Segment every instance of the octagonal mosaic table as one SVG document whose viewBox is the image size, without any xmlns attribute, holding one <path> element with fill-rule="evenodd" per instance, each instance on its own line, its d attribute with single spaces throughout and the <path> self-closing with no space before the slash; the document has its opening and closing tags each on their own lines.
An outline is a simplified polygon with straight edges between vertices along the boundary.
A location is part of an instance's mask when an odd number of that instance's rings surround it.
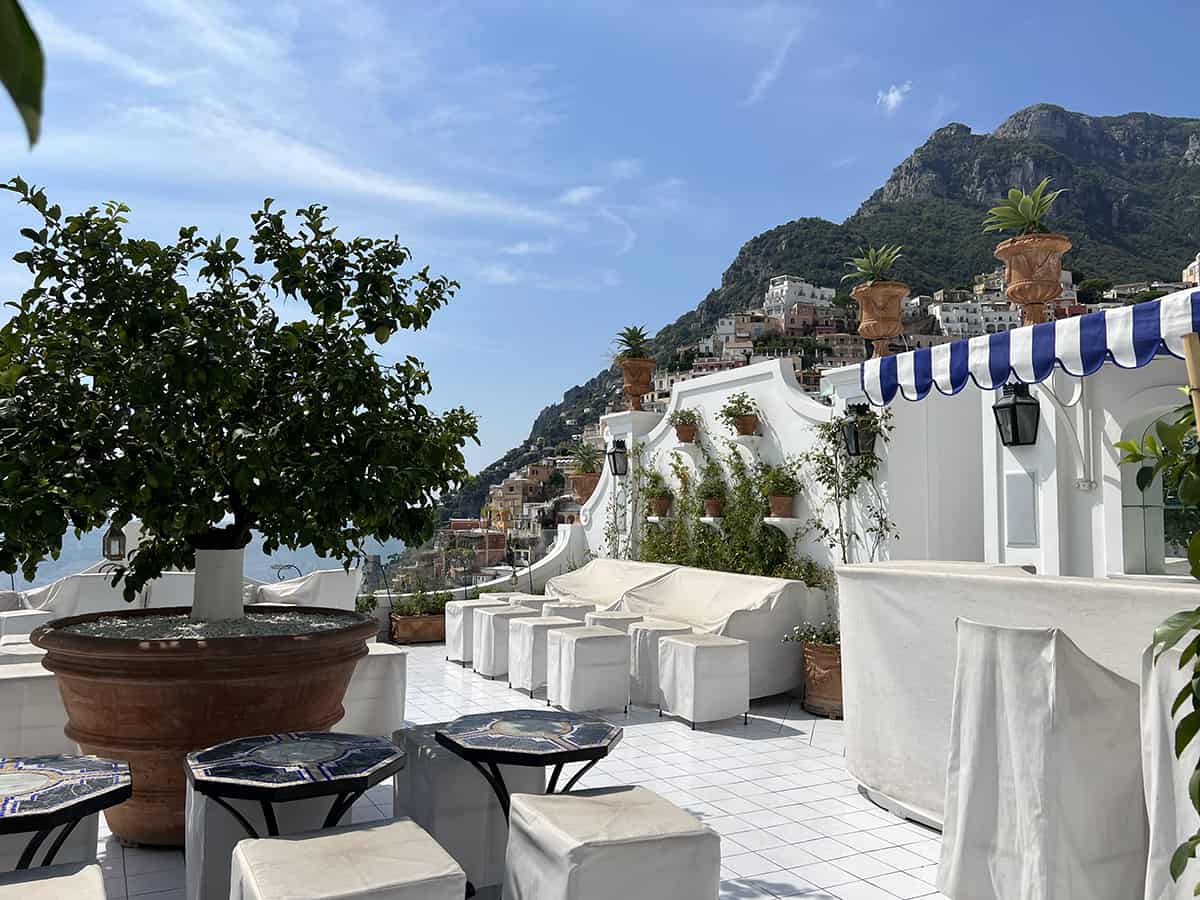
<svg viewBox="0 0 1200 900">
<path fill-rule="evenodd" d="M 598 717 L 555 710 L 523 709 L 463 716 L 434 733 L 437 742 L 474 766 L 495 792 L 507 820 L 509 813 L 509 793 L 499 767 L 503 765 L 555 767 L 545 793 L 555 793 L 564 765 L 575 762 L 587 763 L 560 790 L 566 794 L 600 760 L 607 756 L 621 739 L 624 730 Z"/>
<path fill-rule="evenodd" d="M 50 865 L 73 830 L 86 817 L 122 802 L 131 796 L 132 786 L 128 763 L 92 756 L 49 755 L 36 757 L 0 757 L 0 834 L 34 832 L 19 858 L 16 869 L 30 868 L 38 850 L 56 828 L 62 828 L 45 853 L 41 865 Z"/>
<path fill-rule="evenodd" d="M 235 739 L 187 755 L 186 772 L 194 790 L 207 797 L 229 812 L 254 839 L 260 837 L 256 830 L 228 799 L 259 801 L 269 836 L 279 836 L 273 803 L 336 795 L 321 828 L 334 828 L 351 807 L 368 789 L 401 770 L 407 761 L 403 750 L 383 737 L 328 732 L 290 732 Z"/>
</svg>

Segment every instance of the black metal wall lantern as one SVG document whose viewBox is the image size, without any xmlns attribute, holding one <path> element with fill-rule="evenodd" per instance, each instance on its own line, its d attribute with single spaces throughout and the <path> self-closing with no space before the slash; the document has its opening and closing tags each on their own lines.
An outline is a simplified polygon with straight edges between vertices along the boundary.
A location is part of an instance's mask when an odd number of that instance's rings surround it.
<svg viewBox="0 0 1200 900">
<path fill-rule="evenodd" d="M 628 454 L 626 443 L 623 439 L 614 439 L 607 454 L 609 460 L 610 468 L 614 476 L 619 477 L 625 477 L 628 473 Z"/>
<path fill-rule="evenodd" d="M 866 404 L 852 404 L 847 407 L 848 418 L 842 423 L 842 434 L 847 453 L 853 457 L 873 455 L 878 431 L 874 416 Z"/>
<path fill-rule="evenodd" d="M 1002 389 L 1002 397 L 994 403 L 993 408 L 997 429 L 1002 445 L 1007 447 L 1020 446 L 1030 446 L 1036 443 L 1040 420 L 1040 403 L 1031 396 L 1028 384 L 1005 384 Z"/>
<path fill-rule="evenodd" d="M 113 525 L 106 532 L 103 539 L 103 555 L 106 560 L 113 561 L 123 561 L 126 557 L 126 537 L 123 529 Z"/>
</svg>

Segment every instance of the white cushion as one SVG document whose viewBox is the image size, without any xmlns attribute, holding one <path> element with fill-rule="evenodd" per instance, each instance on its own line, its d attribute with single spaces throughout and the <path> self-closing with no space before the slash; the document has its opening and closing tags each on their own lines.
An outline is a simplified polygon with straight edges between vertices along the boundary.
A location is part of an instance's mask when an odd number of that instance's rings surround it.
<svg viewBox="0 0 1200 900">
<path fill-rule="evenodd" d="M 750 675 L 749 644 L 744 641 L 711 634 L 668 635 L 659 641 L 659 678 L 663 709 L 692 723 L 716 721 L 745 714 L 749 708 L 749 681 Z"/>
<path fill-rule="evenodd" d="M 0 874 L 0 900 L 105 900 L 106 896 L 102 872 L 98 864 L 73 864 L 69 865 L 56 865 Z"/>
<path fill-rule="evenodd" d="M 629 626 L 629 632 L 631 645 L 630 658 L 630 703 L 649 706 L 659 706 L 661 702 L 658 669 L 658 643 L 665 636 L 691 634 L 693 629 L 687 624 L 656 619 L 645 619 Z"/>
<path fill-rule="evenodd" d="M 333 829 L 288 837 L 242 840 L 234 851 L 229 900 L 434 900 L 463 900 L 467 879 L 461 867 L 427 833 L 408 818 L 390 822 Z"/>
<path fill-rule="evenodd" d="M 483 596 L 476 599 L 447 602 L 445 608 L 446 657 L 450 661 L 464 663 L 472 662 L 474 631 L 473 611 L 477 609 L 508 605 L 506 600 L 500 599 L 496 596 Z"/>
<path fill-rule="evenodd" d="M 547 699 L 551 703 L 573 712 L 624 708 L 628 702 L 628 683 L 629 637 L 621 631 L 600 626 L 582 626 L 550 631 L 547 637 Z"/>
<path fill-rule="evenodd" d="M 539 615 L 537 610 L 519 606 L 483 607 L 475 611 L 472 666 L 475 672 L 490 677 L 498 677 L 508 673 L 508 661 L 509 624 L 512 619 L 523 617 L 535 617 Z"/>
<path fill-rule="evenodd" d="M 584 621 L 588 625 L 595 625 L 608 627 L 628 633 L 630 625 L 642 621 L 643 617 L 638 614 L 634 614 L 622 611 L 595 611 L 586 613 Z"/>
<path fill-rule="evenodd" d="M 694 817 L 650 790 L 640 787 L 621 787 L 542 796 L 516 794 L 512 798 L 504 893 L 506 900 L 692 900 L 717 900 L 720 877 L 720 837 Z"/>
<path fill-rule="evenodd" d="M 535 691 L 547 683 L 547 635 L 551 630 L 582 627 L 577 620 L 559 616 L 537 616 L 512 619 L 509 626 L 509 684 L 514 688 L 527 691 L 532 696 Z"/>
<path fill-rule="evenodd" d="M 445 723 L 410 727 L 395 733 L 392 740 L 405 749 L 408 764 L 394 778 L 394 813 L 398 816 L 407 816 L 428 832 L 462 867 L 475 888 L 499 884 L 503 878 L 505 849 L 508 830 L 507 823 L 494 792 L 470 764 L 436 742 L 434 732 Z M 542 793 L 545 786 L 545 769 L 541 767 L 501 766 L 501 771 L 510 792 Z"/>
<path fill-rule="evenodd" d="M 543 603 L 541 609 L 543 616 L 563 616 L 583 622 L 587 613 L 596 610 L 595 604 L 581 601 L 563 600 L 554 600 Z"/>
</svg>

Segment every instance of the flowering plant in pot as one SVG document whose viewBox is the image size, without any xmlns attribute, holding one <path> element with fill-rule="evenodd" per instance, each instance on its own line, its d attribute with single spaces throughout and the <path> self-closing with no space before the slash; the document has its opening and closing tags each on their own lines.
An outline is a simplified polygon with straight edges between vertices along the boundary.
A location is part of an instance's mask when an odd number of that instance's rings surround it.
<svg viewBox="0 0 1200 900">
<path fill-rule="evenodd" d="M 642 398 L 651 388 L 651 377 L 656 363 L 650 355 L 650 338 L 642 326 L 627 326 L 616 335 L 617 350 L 615 361 L 622 371 L 623 379 L 623 391 L 627 399 L 630 409 L 640 411 L 642 407 Z"/>
<path fill-rule="evenodd" d="M 449 591 L 428 593 L 421 587 L 410 595 L 394 598 L 391 604 L 390 621 L 390 632 L 393 642 L 404 644 L 441 642 L 445 640 L 445 605 L 452 599 Z"/>
<path fill-rule="evenodd" d="M 660 517 L 666 516 L 669 512 L 674 495 L 662 474 L 656 471 L 650 470 L 645 473 L 641 489 L 648 502 L 648 508 L 653 515 Z"/>
<path fill-rule="evenodd" d="M 143 539 L 111 576 L 128 600 L 167 569 L 195 569 L 191 609 L 144 609 L 57 619 L 32 635 L 57 679 L 68 716 L 67 733 L 86 751 L 132 763 L 133 797 L 106 814 L 115 834 L 141 844 L 179 844 L 184 836 L 183 754 L 234 737 L 273 732 L 327 729 L 342 717 L 342 696 L 377 624 L 356 612 L 291 607 L 243 609 L 243 548 L 258 534 L 265 552 L 305 545 L 348 566 L 361 558 L 367 538 L 419 544 L 434 531 L 435 498 L 468 478 L 461 446 L 476 435 L 476 419 L 462 408 L 435 415 L 421 402 L 430 387 L 427 370 L 412 356 L 383 366 L 374 347 L 402 328 L 420 329 L 453 295 L 457 284 L 427 273 L 401 274 L 410 254 L 396 239 L 340 239 L 318 205 L 297 211 L 298 227 L 268 201 L 251 216 L 250 261 L 234 239 L 203 238 L 190 226 L 165 245 L 124 235 L 127 208 L 115 202 L 67 216 L 40 191 L 15 178 L 5 186 L 38 214 L 39 228 L 22 230 L 30 245 L 13 257 L 33 278 L 0 331 L 0 471 L 7 487 L 0 509 L 0 570 L 33 576 L 41 560 L 58 554 L 64 533 L 139 520 Z M 282 318 L 280 300 L 297 306 L 294 319 Z"/>
<path fill-rule="evenodd" d="M 718 414 L 718 418 L 737 435 L 742 436 L 754 435 L 757 431 L 759 420 L 759 410 L 754 400 L 745 392 L 738 392 L 731 395 L 722 406 Z"/>
<path fill-rule="evenodd" d="M 784 636 L 784 641 L 801 643 L 805 677 L 803 706 L 807 711 L 837 719 L 842 718 L 843 709 L 840 642 L 840 630 L 836 617 L 817 623 L 805 622 L 794 627 L 792 632 Z"/>
<path fill-rule="evenodd" d="M 859 256 L 850 258 L 846 264 L 852 271 L 843 276 L 842 281 L 855 280 L 860 281 L 851 291 L 851 297 L 858 303 L 860 310 L 859 334 L 872 341 L 875 356 L 891 355 L 890 341 L 902 332 L 902 304 L 909 291 L 908 285 L 887 278 L 897 261 L 902 258 L 902 245 L 885 245 L 877 248 L 870 245 L 866 250 L 858 250 Z"/>
<path fill-rule="evenodd" d="M 701 478 L 697 486 L 697 494 L 702 499 L 705 516 L 715 518 L 721 517 L 724 510 L 727 488 L 719 466 L 715 461 L 710 460 L 703 467 L 701 471 Z"/>
<path fill-rule="evenodd" d="M 671 413 L 668 422 L 675 428 L 677 439 L 682 443 L 689 444 L 694 443 L 701 423 L 700 417 L 696 410 L 692 409 L 681 408 Z"/>
<path fill-rule="evenodd" d="M 603 460 L 603 454 L 601 450 L 593 445 L 580 442 L 571 448 L 571 457 L 574 471 L 569 477 L 572 490 L 578 502 L 583 503 L 589 499 L 597 486 L 600 476 L 599 470 Z"/>
<path fill-rule="evenodd" d="M 1053 301 L 1061 295 L 1062 256 L 1071 249 L 1071 241 L 1064 235 L 1051 232 L 1043 222 L 1055 200 L 1065 189 L 1046 192 L 1051 179 L 1046 177 L 1028 195 L 1018 188 L 1011 188 L 1008 195 L 989 211 L 983 222 L 985 232 L 1015 231 L 1015 236 L 998 244 L 993 255 L 1005 264 L 1006 295 L 1009 300 L 1020 305 L 1024 324 L 1035 324 L 1045 321 L 1045 303 Z"/>
<path fill-rule="evenodd" d="M 771 516 L 783 518 L 793 518 L 794 506 L 794 497 L 802 491 L 802 485 L 797 476 L 795 465 L 786 462 L 780 466 L 763 465 L 761 472 L 761 484 L 762 492 L 766 496 Z"/>
</svg>

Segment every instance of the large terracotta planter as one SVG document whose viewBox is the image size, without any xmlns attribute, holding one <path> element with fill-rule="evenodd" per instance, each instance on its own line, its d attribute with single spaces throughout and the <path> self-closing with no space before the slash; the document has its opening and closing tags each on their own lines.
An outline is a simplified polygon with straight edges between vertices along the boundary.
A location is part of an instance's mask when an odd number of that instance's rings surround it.
<svg viewBox="0 0 1200 900">
<path fill-rule="evenodd" d="M 793 517 L 794 505 L 794 497 L 791 495 L 770 495 L 768 498 L 768 505 L 771 517 L 785 518 L 789 518 Z"/>
<path fill-rule="evenodd" d="M 390 635 L 393 642 L 400 644 L 438 643 L 445 641 L 445 615 L 428 615 L 404 616 L 393 613 L 390 616 Z"/>
<path fill-rule="evenodd" d="M 724 499 L 716 498 L 704 498 L 703 503 L 705 517 L 718 518 L 722 516 L 725 503 Z"/>
<path fill-rule="evenodd" d="M 891 355 L 890 340 L 902 333 L 902 304 L 909 291 L 908 285 L 893 281 L 876 281 L 857 284 L 850 295 L 859 305 L 860 313 L 859 334 L 873 342 L 873 353 L 876 357 Z"/>
<path fill-rule="evenodd" d="M 738 436 L 750 436 L 756 434 L 758 426 L 758 416 L 754 414 L 738 416 L 734 417 L 734 428 Z"/>
<path fill-rule="evenodd" d="M 676 425 L 675 428 L 677 439 L 680 443 L 687 444 L 691 444 L 695 442 L 698 429 L 696 425 Z"/>
<path fill-rule="evenodd" d="M 663 497 L 654 497 L 649 499 L 648 502 L 652 514 L 658 517 L 664 517 L 668 515 L 673 498 L 669 496 Z"/>
<path fill-rule="evenodd" d="M 599 473 L 580 473 L 569 476 L 571 487 L 574 494 L 579 503 L 585 503 L 590 497 L 594 491 L 600 478 Z"/>
<path fill-rule="evenodd" d="M 1073 246 L 1065 235 L 1050 233 L 1018 236 L 1002 242 L 996 248 L 993 255 L 1005 264 L 1006 295 L 1009 300 L 1022 308 L 1023 324 L 1037 324 L 1045 321 L 1045 304 L 1061 297 L 1062 256 Z"/>
<path fill-rule="evenodd" d="M 104 812 L 112 832 L 127 842 L 178 847 L 184 842 L 185 754 L 236 737 L 287 731 L 328 730 L 343 716 L 342 700 L 358 660 L 367 655 L 366 639 L 377 634 L 376 621 L 356 613 L 323 608 L 274 607 L 306 615 L 346 616 L 344 628 L 295 636 L 258 636 L 206 639 L 159 640 L 99 637 L 63 632 L 63 626 L 104 617 L 128 618 L 189 613 L 187 607 L 98 613 L 58 619 L 35 630 L 30 641 L 47 652 L 42 664 L 54 673 L 69 720 L 64 733 L 87 753 L 130 762 L 133 784 L 132 798 Z"/>
<path fill-rule="evenodd" d="M 642 397 L 651 390 L 652 374 L 655 367 L 655 361 L 651 358 L 621 358 L 618 362 L 623 374 L 623 391 L 627 399 L 630 410 L 642 411 Z"/>
<path fill-rule="evenodd" d="M 806 642 L 802 644 L 804 661 L 805 683 L 805 697 L 803 705 L 806 711 L 836 719 L 843 718 L 843 708 L 840 646 Z"/>
</svg>

